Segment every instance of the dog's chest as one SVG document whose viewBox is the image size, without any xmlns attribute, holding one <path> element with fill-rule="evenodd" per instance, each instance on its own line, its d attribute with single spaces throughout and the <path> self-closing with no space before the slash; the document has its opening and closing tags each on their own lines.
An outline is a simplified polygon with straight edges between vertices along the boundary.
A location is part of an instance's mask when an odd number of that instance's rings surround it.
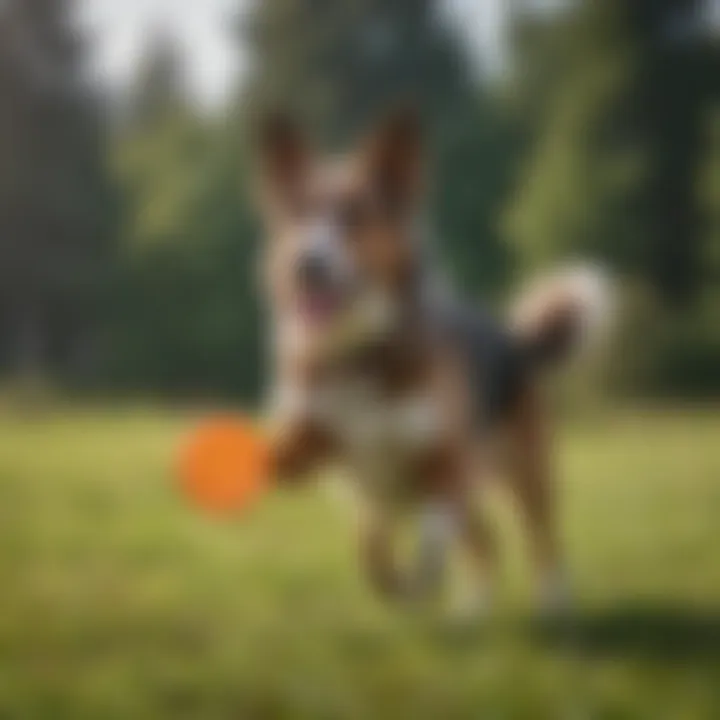
<svg viewBox="0 0 720 720">
<path fill-rule="evenodd" d="M 402 397 L 387 397 L 369 382 L 345 381 L 327 386 L 316 396 L 317 416 L 339 441 L 346 459 L 362 489 L 375 496 L 392 497 L 404 495 L 414 459 L 437 440 L 440 433 L 440 411 L 429 393 L 416 392 Z"/>
<path fill-rule="evenodd" d="M 420 388 L 398 395 L 387 395 L 377 383 L 362 377 L 351 376 L 326 379 L 311 388 L 287 386 L 278 390 L 276 410 L 287 417 L 305 418 L 328 433 L 342 451 L 342 460 L 348 464 L 363 488 L 376 495 L 394 496 L 405 491 L 413 460 L 438 443 L 443 432 L 442 410 L 438 398 L 427 389 Z"/>
<path fill-rule="evenodd" d="M 435 442 L 441 432 L 440 411 L 429 391 L 416 391 L 398 396 L 389 396 L 381 390 L 380 386 L 362 377 L 351 376 L 328 378 L 311 388 L 286 387 L 278 397 L 280 414 L 304 418 L 318 426 L 334 439 L 342 457 L 363 485 L 369 484 L 383 493 L 403 485 L 412 460 Z"/>
<path fill-rule="evenodd" d="M 387 397 L 372 382 L 360 380 L 344 380 L 329 384 L 318 392 L 315 403 L 317 415 L 330 430 L 335 433 L 349 450 L 361 452 L 380 452 L 384 451 L 409 452 L 422 448 L 432 441 L 437 434 L 439 416 L 438 409 L 429 393 L 416 392 L 398 397 Z"/>
</svg>

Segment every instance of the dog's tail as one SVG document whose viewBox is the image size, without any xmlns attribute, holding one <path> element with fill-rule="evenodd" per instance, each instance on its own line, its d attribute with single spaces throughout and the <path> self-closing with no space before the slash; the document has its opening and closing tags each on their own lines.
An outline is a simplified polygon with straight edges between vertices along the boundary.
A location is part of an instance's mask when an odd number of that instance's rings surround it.
<svg viewBox="0 0 720 720">
<path fill-rule="evenodd" d="M 606 335 L 612 312 L 612 292 L 607 274 L 597 266 L 587 264 L 566 267 L 552 273 L 540 277 L 530 284 L 513 305 L 510 316 L 511 326 L 520 338 L 536 364 L 545 367 L 559 365 L 572 359 L 597 346 L 599 341 Z"/>
</svg>

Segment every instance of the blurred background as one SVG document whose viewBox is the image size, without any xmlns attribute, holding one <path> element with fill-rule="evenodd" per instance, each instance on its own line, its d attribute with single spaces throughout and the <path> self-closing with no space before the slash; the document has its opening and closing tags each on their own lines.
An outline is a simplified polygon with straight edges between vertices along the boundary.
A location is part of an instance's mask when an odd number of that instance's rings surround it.
<svg viewBox="0 0 720 720">
<path fill-rule="evenodd" d="M 720 261 L 720 1 L 709 0 L 0 0 L 0 717 L 17 718 L 553 718 L 715 718 L 720 716 Z M 394 100 L 411 97 L 428 120 L 435 165 L 432 217 L 442 259 L 469 296 L 499 308 L 526 276 L 571 257 L 604 262 L 617 278 L 620 308 L 617 334 L 590 387 L 606 410 L 561 424 L 562 521 L 581 610 L 572 643 L 557 648 L 528 632 L 515 639 L 446 635 L 375 604 L 358 576 L 346 517 L 314 495 L 271 499 L 243 523 L 212 523 L 185 507 L 167 479 L 174 448 L 200 407 L 221 403 L 252 407 L 264 390 L 263 315 L 256 293 L 255 260 L 262 236 L 251 202 L 252 125 L 267 106 L 290 107 L 328 149 L 343 148 Z M 498 501 L 498 524 L 507 542 L 506 607 L 527 607 L 528 574 L 512 510 Z"/>
<path fill-rule="evenodd" d="M 603 260 L 623 281 L 625 333 L 606 390 L 628 395 L 707 398 L 720 392 L 720 128 L 718 46 L 720 7 L 714 0 L 566 0 L 407 0 L 392 3 L 352 0 L 196 0 L 178 5 L 167 0 L 3 0 L 0 15 L 0 369 L 7 382 L 32 376 L 69 389 L 141 393 L 169 397 L 257 397 L 262 365 L 254 261 L 259 234 L 249 195 L 249 127 L 259 109 L 281 105 L 294 110 L 328 148 L 342 147 L 394 100 L 411 97 L 425 110 L 435 155 L 434 221 L 445 261 L 469 293 L 488 302 L 500 298 L 530 271 L 570 256 Z"/>
</svg>

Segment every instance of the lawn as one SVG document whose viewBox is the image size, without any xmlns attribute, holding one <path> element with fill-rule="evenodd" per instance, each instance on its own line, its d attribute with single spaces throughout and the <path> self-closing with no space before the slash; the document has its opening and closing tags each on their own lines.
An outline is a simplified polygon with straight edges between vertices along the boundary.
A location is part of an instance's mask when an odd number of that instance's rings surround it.
<svg viewBox="0 0 720 720">
<path fill-rule="evenodd" d="M 547 628 L 533 620 L 517 522 L 503 497 L 493 498 L 492 509 L 505 548 L 501 606 L 494 621 L 466 627 L 450 626 L 439 613 L 405 611 L 378 604 L 358 577 L 348 510 L 320 489 L 270 498 L 242 521 L 222 522 L 197 515 L 174 491 L 170 474 L 172 452 L 190 419 L 158 412 L 73 410 L 33 420 L 0 419 L 0 718 L 109 719 L 218 718 L 399 719 L 630 718 L 699 720 L 720 717 L 720 411 L 617 412 L 563 428 L 560 459 L 564 530 L 578 598 L 576 617 L 561 627 Z"/>
</svg>

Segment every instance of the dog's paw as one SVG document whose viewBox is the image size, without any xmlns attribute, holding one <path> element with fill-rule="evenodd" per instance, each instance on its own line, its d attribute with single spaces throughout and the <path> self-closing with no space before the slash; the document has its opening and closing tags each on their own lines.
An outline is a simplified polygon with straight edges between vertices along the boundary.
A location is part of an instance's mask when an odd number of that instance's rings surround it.
<svg viewBox="0 0 720 720">
<path fill-rule="evenodd" d="M 570 614 L 574 606 L 572 590 L 568 579 L 564 572 L 554 571 L 541 578 L 536 595 L 536 606 L 539 613 L 543 618 L 552 619 L 562 618 Z"/>
</svg>

